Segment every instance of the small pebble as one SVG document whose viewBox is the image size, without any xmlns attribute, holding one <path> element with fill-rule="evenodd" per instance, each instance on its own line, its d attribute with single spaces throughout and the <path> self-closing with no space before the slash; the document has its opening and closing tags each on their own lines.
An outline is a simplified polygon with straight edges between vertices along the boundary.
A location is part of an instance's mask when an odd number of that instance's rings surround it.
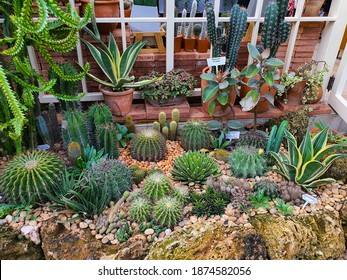
<svg viewBox="0 0 347 280">
<path fill-rule="evenodd" d="M 99 234 L 96 234 L 95 237 L 98 241 L 99 240 L 103 238 L 103 235 Z"/>
<path fill-rule="evenodd" d="M 150 235 L 154 234 L 154 229 L 150 228 L 148 229 L 146 229 L 144 233 L 146 235 Z"/>
<path fill-rule="evenodd" d="M 103 244 L 107 244 L 109 241 L 108 237 L 106 236 L 104 237 L 103 237 L 101 241 Z M 98 240 L 97 236 L 96 237 Z"/>
<path fill-rule="evenodd" d="M 81 222 L 80 221 L 79 226 L 81 229 L 86 229 L 88 226 L 89 225 L 85 222 Z"/>
</svg>

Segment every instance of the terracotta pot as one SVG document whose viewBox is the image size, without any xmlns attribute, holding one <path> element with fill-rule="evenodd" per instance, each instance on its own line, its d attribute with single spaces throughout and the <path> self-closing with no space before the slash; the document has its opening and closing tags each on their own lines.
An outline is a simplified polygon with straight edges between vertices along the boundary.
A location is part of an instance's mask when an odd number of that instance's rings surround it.
<svg viewBox="0 0 347 280">
<path fill-rule="evenodd" d="M 127 18 L 131 17 L 131 15 L 132 9 L 130 8 L 125 10 L 124 11 L 124 16 Z"/>
<path fill-rule="evenodd" d="M 210 44 L 211 43 L 207 40 L 209 39 L 199 40 L 201 39 L 196 39 L 196 49 L 198 53 L 206 53 L 208 51 Z"/>
<path fill-rule="evenodd" d="M 115 0 L 105 1 L 95 0 L 94 3 L 94 13 L 97 18 L 118 17 L 120 16 L 119 5 L 119 0 Z M 108 35 L 110 32 L 114 31 L 117 27 L 118 23 L 98 23 L 98 28 L 100 33 Z M 82 13 L 83 15 L 86 5 L 91 1 L 87 0 L 81 0 L 82 6 Z"/>
<path fill-rule="evenodd" d="M 322 99 L 323 95 L 323 89 L 321 85 L 318 90 L 318 94 L 316 99 L 312 100 L 309 100 L 305 103 L 308 104 L 316 104 Z M 307 95 L 308 98 L 312 97 L 310 96 L 312 95 Z"/>
<path fill-rule="evenodd" d="M 108 105 L 111 110 L 112 114 L 116 116 L 124 116 L 130 112 L 132 104 L 134 88 L 131 88 L 121 92 L 114 92 L 109 90 L 109 88 L 104 87 L 101 85 L 99 85 L 99 88 L 103 95 L 106 105 Z"/>
<path fill-rule="evenodd" d="M 179 36 L 174 37 L 174 52 L 181 52 L 181 49 L 183 37 L 181 35 Z"/>
<path fill-rule="evenodd" d="M 229 104 L 233 105 L 235 102 L 237 94 L 232 86 L 229 86 L 230 92 L 229 97 L 228 95 L 228 104 L 227 104 L 225 105 L 221 105 L 216 99 L 216 105 L 215 110 L 213 114 L 214 117 L 222 117 L 228 115 L 231 111 Z M 201 98 L 202 108 L 204 112 L 208 113 L 208 108 L 210 101 L 206 102 L 203 102 L 202 97 L 203 90 L 208 84 L 206 80 L 201 79 Z M 211 68 L 207 67 L 203 69 L 202 74 L 207 73 L 210 69 Z"/>
<path fill-rule="evenodd" d="M 181 104 L 186 98 L 185 96 L 179 95 L 179 96 L 168 98 L 164 103 L 160 103 L 159 101 L 154 99 L 146 98 L 146 101 L 150 104 L 157 107 L 170 106 L 176 106 Z"/>
<path fill-rule="evenodd" d="M 302 81 L 294 85 L 294 87 L 289 89 L 286 96 L 283 96 L 282 100 L 286 97 L 288 106 L 289 105 L 302 105 L 303 96 L 303 92 L 306 85 L 306 81 Z M 318 92 L 318 94 L 317 99 L 313 100 L 309 100 L 304 104 L 315 104 L 319 102 L 322 99 L 323 95 L 323 90 L 321 86 L 320 85 Z M 311 98 L 311 94 L 306 96 L 310 99 Z"/>
<path fill-rule="evenodd" d="M 184 42 L 184 48 L 185 52 L 190 52 L 194 51 L 196 42 L 196 39 L 194 38 L 183 38 Z"/>
</svg>

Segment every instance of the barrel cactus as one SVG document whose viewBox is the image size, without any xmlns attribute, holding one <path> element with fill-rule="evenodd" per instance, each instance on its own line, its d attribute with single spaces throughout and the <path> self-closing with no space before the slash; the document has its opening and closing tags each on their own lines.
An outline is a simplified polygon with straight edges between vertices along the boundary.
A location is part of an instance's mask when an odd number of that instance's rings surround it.
<svg viewBox="0 0 347 280">
<path fill-rule="evenodd" d="M 97 146 L 99 150 L 104 148 L 104 152 L 106 155 L 107 153 L 109 158 L 112 158 L 117 159 L 119 155 L 118 146 L 117 129 L 114 125 L 113 123 L 109 123 L 98 126 L 97 131 Z"/>
<path fill-rule="evenodd" d="M 145 179 L 144 184 L 143 191 L 149 198 L 153 200 L 157 200 L 170 193 L 171 188 L 169 179 L 166 177 L 164 173 L 156 172 L 151 174 Z"/>
<path fill-rule="evenodd" d="M 183 205 L 188 201 L 189 197 L 189 192 L 186 188 L 180 187 L 175 187 L 173 190 L 173 197 L 174 197 Z"/>
<path fill-rule="evenodd" d="M 154 207 L 153 217 L 154 215 L 154 217 L 160 225 L 170 227 L 174 226 L 179 220 L 181 216 L 183 211 L 183 207 L 181 203 L 175 198 L 171 197 L 163 197 L 158 201 Z"/>
<path fill-rule="evenodd" d="M 272 180 L 268 179 L 263 179 L 265 180 L 261 180 L 255 183 L 254 187 L 254 191 L 263 190 L 264 190 L 264 195 L 265 195 L 273 199 L 279 197 L 279 189 L 276 183 Z"/>
<path fill-rule="evenodd" d="M 243 146 L 235 149 L 231 154 L 228 162 L 231 168 L 232 173 L 235 177 L 248 178 L 252 178 L 252 177 L 264 175 L 267 169 L 265 157 L 264 159 L 262 155 L 260 155 L 259 150 L 254 147 L 248 146 Z"/>
<path fill-rule="evenodd" d="M 35 201 L 38 203 L 44 203 L 48 201 L 46 194 L 51 193 L 55 186 L 61 182 L 65 170 L 65 166 L 62 160 L 55 155 L 55 154 L 43 151 L 32 151 L 18 156 L 8 163 L 8 165 L 0 176 L 0 189 L 11 202 L 16 203 L 22 203 L 22 200 L 27 202 L 31 201 Z"/>
<path fill-rule="evenodd" d="M 152 206 L 150 201 L 148 199 L 141 197 L 137 197 L 132 203 L 129 210 L 130 216 L 130 217 L 133 221 L 140 222 L 144 222 L 148 221 L 151 215 Z"/>
<path fill-rule="evenodd" d="M 166 141 L 164 137 L 161 133 L 156 130 L 152 129 L 145 129 L 137 133 L 131 143 L 131 155 L 134 159 L 142 161 L 146 161 L 155 162 L 162 160 L 165 156 L 167 151 L 166 146 Z"/>
<path fill-rule="evenodd" d="M 253 131 L 249 131 L 244 134 L 240 136 L 240 138 L 237 143 L 237 146 L 252 146 L 259 149 L 265 149 L 267 145 L 267 142 L 268 138 L 267 133 L 262 131 L 256 130 L 251 130 Z"/>
<path fill-rule="evenodd" d="M 184 126 L 182 131 L 181 140 L 181 144 L 185 151 L 193 150 L 191 151 L 197 150 L 204 149 L 202 148 L 208 149 L 210 145 L 210 132 L 209 128 L 207 124 L 200 120 L 189 120 Z"/>
</svg>

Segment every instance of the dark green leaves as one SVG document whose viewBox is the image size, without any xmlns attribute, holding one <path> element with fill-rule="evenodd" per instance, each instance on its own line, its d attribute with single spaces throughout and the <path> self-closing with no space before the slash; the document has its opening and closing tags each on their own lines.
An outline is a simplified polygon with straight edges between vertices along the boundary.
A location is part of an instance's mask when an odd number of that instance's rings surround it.
<svg viewBox="0 0 347 280">
<path fill-rule="evenodd" d="M 254 46 L 250 43 L 249 42 L 247 46 L 248 50 L 248 51 L 251 56 L 254 60 L 259 61 L 260 59 L 260 54 L 256 47 Z"/>
</svg>

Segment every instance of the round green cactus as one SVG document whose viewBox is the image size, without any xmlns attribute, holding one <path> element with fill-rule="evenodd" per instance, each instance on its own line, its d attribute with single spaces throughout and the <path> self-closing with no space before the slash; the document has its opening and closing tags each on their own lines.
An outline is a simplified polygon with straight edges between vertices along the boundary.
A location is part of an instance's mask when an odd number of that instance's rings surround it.
<svg viewBox="0 0 347 280">
<path fill-rule="evenodd" d="M 164 137 L 161 133 L 156 130 L 148 128 L 150 129 L 145 129 L 136 134 L 134 138 L 131 143 L 131 156 L 135 159 L 142 161 L 146 161 L 155 162 L 162 160 L 165 156 L 167 151 L 166 148 L 166 141 Z"/>
<path fill-rule="evenodd" d="M 164 173 L 158 172 L 154 172 L 147 177 L 144 182 L 143 192 L 151 199 L 153 200 L 157 200 L 168 194 L 169 194 L 171 188 L 169 179 L 166 177 Z"/>
<path fill-rule="evenodd" d="M 55 154 L 43 151 L 32 151 L 18 156 L 11 160 L 0 176 L 0 189 L 11 202 L 18 203 L 22 203 L 22 200 L 26 202 L 35 201 L 39 203 L 44 203 L 48 201 L 46 194 L 51 192 L 56 184 L 59 184 L 65 171 L 65 166 L 62 160 L 55 155 Z"/>
<path fill-rule="evenodd" d="M 183 205 L 188 201 L 189 195 L 189 191 L 186 189 L 182 187 L 175 187 L 173 191 L 173 197 L 174 197 Z"/>
<path fill-rule="evenodd" d="M 272 180 L 268 179 L 265 179 L 255 183 L 254 187 L 254 191 L 263 190 L 265 195 L 273 199 L 279 197 L 279 189 L 276 183 Z"/>
<path fill-rule="evenodd" d="M 241 136 L 237 143 L 237 145 L 238 147 L 243 146 L 252 146 L 256 148 L 263 149 L 265 149 L 267 145 L 268 136 L 266 132 L 261 131 L 257 130 L 256 131 L 252 130 L 253 131 L 249 131 Z"/>
<path fill-rule="evenodd" d="M 260 151 L 254 147 L 248 146 L 244 146 L 236 148 L 229 157 L 229 161 L 228 162 L 231 168 L 232 173 L 235 177 L 248 178 L 252 178 L 252 177 L 264 175 L 267 170 L 266 161 L 260 153 Z"/>
<path fill-rule="evenodd" d="M 151 204 L 149 200 L 145 198 L 141 197 L 137 197 L 132 203 L 129 210 L 130 216 L 131 219 L 139 223 L 148 221 L 151 215 Z"/>
<path fill-rule="evenodd" d="M 181 142 L 182 147 L 187 151 L 192 150 L 208 149 L 210 145 L 210 131 L 208 125 L 203 122 L 204 121 L 198 120 L 189 120 L 184 126 L 182 131 Z"/>
<path fill-rule="evenodd" d="M 157 203 L 154 208 L 153 217 L 157 220 L 160 225 L 170 227 L 174 226 L 179 220 L 181 216 L 183 211 L 183 207 L 179 201 L 175 198 L 171 197 L 162 197 Z"/>
</svg>

